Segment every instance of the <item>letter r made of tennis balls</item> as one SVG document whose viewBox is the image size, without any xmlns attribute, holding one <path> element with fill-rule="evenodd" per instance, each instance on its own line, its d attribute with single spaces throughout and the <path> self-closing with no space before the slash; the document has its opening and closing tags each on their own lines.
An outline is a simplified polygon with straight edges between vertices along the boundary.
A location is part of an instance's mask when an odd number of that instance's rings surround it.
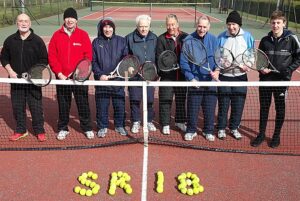
<svg viewBox="0 0 300 201">
<path fill-rule="evenodd" d="M 111 173 L 110 186 L 108 192 L 109 195 L 115 195 L 117 187 L 119 187 L 123 189 L 127 194 L 132 194 L 133 190 L 130 184 L 126 183 L 129 182 L 130 182 L 131 178 L 129 174 L 125 172 L 121 171 L 116 171 L 118 172 L 113 172 Z"/>
<path fill-rule="evenodd" d="M 89 197 L 98 194 L 98 193 L 100 189 L 100 185 L 95 182 L 98 178 L 98 174 L 91 171 L 89 171 L 81 174 L 78 178 L 79 183 L 83 185 L 84 186 L 88 187 L 88 189 L 78 186 L 75 186 L 73 190 L 74 190 L 74 192 L 82 196 L 86 196 Z"/>
</svg>

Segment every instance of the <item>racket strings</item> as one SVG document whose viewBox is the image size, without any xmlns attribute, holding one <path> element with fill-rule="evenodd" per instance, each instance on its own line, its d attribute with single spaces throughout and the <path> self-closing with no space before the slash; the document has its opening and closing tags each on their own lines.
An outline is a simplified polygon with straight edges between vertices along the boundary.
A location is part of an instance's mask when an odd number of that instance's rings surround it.
<svg viewBox="0 0 300 201">
<path fill-rule="evenodd" d="M 141 74 L 144 79 L 148 81 L 154 81 L 156 79 L 157 75 L 157 70 L 155 66 L 152 62 L 146 62 L 142 67 Z"/>
<path fill-rule="evenodd" d="M 159 69 L 163 71 L 166 71 L 171 70 L 177 68 L 178 64 L 177 59 L 177 57 L 175 53 L 169 50 L 166 51 L 165 51 L 159 56 L 159 60 L 158 65 L 159 63 Z"/>
<path fill-rule="evenodd" d="M 90 61 L 86 60 L 82 60 L 77 66 L 75 71 L 73 75 L 73 79 L 80 81 L 83 81 L 89 78 L 91 71 L 91 65 Z"/>
<path fill-rule="evenodd" d="M 118 72 L 119 76 L 123 77 L 127 77 L 131 78 L 135 76 L 136 75 L 138 71 L 139 63 L 137 59 L 133 58 L 126 58 L 128 59 L 123 59 L 118 68 Z"/>
<path fill-rule="evenodd" d="M 45 86 L 49 83 L 50 83 L 52 76 L 51 72 L 49 68 L 43 65 L 37 65 L 33 67 L 32 67 L 29 73 L 29 76 L 27 73 L 27 79 L 31 79 L 29 80 L 34 84 L 38 86 Z"/>
<path fill-rule="evenodd" d="M 184 42 L 183 47 L 183 53 L 190 62 L 196 65 L 200 66 L 206 63 L 207 63 L 207 53 L 203 43 L 200 41 L 196 39 L 192 39 Z"/>
</svg>

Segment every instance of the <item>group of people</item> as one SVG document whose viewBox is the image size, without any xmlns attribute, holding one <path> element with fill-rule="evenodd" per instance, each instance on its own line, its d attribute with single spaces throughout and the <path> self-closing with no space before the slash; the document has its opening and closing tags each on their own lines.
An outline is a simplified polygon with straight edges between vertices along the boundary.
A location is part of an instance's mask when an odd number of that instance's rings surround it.
<svg viewBox="0 0 300 201">
<path fill-rule="evenodd" d="M 254 37 L 242 28 L 242 19 L 237 11 L 231 11 L 226 20 L 227 29 L 217 37 L 210 33 L 210 19 L 206 15 L 198 18 L 195 32 L 188 34 L 180 30 L 178 18 L 174 13 L 166 16 L 166 32 L 157 37 L 150 29 L 151 17 L 147 15 L 140 15 L 136 17 L 136 29 L 124 37 L 116 35 L 116 26 L 112 18 L 106 17 L 100 20 L 97 27 L 97 37 L 91 42 L 87 33 L 77 26 L 77 12 L 72 8 L 67 8 L 64 13 L 64 23 L 61 28 L 54 33 L 49 44 L 48 52 L 41 38 L 35 34 L 31 28 L 30 18 L 25 14 L 20 14 L 17 18 L 18 31 L 6 39 L 1 54 L 1 63 L 7 71 L 10 78 L 16 78 L 18 74 L 28 71 L 33 64 L 42 63 L 50 66 L 57 79 L 65 80 L 75 68 L 77 62 L 83 58 L 91 59 L 94 79 L 102 81 L 113 80 L 123 80 L 122 78 L 109 76 L 119 62 L 127 55 L 135 55 L 142 64 L 146 61 L 157 62 L 159 55 L 166 50 L 172 50 L 178 57 L 179 69 L 168 72 L 157 70 L 161 81 L 189 81 L 193 82 L 210 81 L 247 81 L 247 66 L 239 65 L 229 71 L 225 71 L 217 67 L 213 58 L 216 49 L 222 47 L 229 49 L 235 58 L 249 48 L 254 48 Z M 173 98 L 175 99 L 175 126 L 185 133 L 184 139 L 190 141 L 197 136 L 198 113 L 201 107 L 204 115 L 204 125 L 202 133 L 208 141 L 215 141 L 214 129 L 215 113 L 218 101 L 217 135 L 218 139 L 226 139 L 226 124 L 234 138 L 241 139 L 243 135 L 238 131 L 241 121 L 248 87 L 233 87 L 229 86 L 221 87 L 212 86 L 208 87 L 198 87 L 159 87 L 159 119 L 163 134 L 170 135 L 170 121 Z M 273 65 L 277 67 L 280 73 L 275 73 L 267 69 L 259 72 L 261 81 L 283 81 L 290 80 L 292 73 L 300 64 L 300 44 L 296 36 L 285 28 L 286 19 L 282 11 L 274 11 L 270 19 L 271 25 L 271 31 L 262 39 L 259 48 L 267 54 Z M 32 85 L 20 84 L 11 84 L 11 97 L 16 125 L 15 131 L 10 140 L 15 141 L 28 135 L 26 127 L 26 101 L 29 106 L 32 117 L 33 130 L 39 141 L 46 141 L 42 102 L 42 93 L 40 88 Z M 75 85 L 56 85 L 59 110 L 58 129 L 57 140 L 64 140 L 69 133 L 68 126 L 71 102 L 73 93 L 77 105 L 81 127 L 88 139 L 93 139 L 95 134 L 92 130 L 88 96 L 88 87 Z M 124 136 L 128 134 L 125 128 L 125 90 L 123 86 L 96 86 L 95 92 L 97 133 L 97 137 L 105 137 L 108 131 L 109 123 L 109 105 L 111 99 L 114 111 L 114 121 L 115 131 Z M 276 123 L 273 137 L 270 146 L 274 148 L 280 145 L 280 133 L 284 120 L 287 87 L 259 87 L 260 105 L 260 119 L 259 134 L 250 144 L 255 147 L 260 145 L 265 138 L 265 134 L 272 94 L 275 100 Z M 212 70 L 210 71 L 192 64 L 181 52 L 182 43 L 192 38 L 198 39 L 206 46 L 208 59 L 204 65 Z M 128 87 L 131 113 L 131 133 L 138 133 L 140 128 L 141 120 L 142 87 Z M 153 108 L 154 96 L 154 87 L 147 87 L 148 131 L 157 131 L 153 121 L 155 113 Z M 138 81 L 143 79 L 138 74 L 129 80 Z M 227 118 L 230 107 L 231 108 L 229 124 Z"/>
</svg>

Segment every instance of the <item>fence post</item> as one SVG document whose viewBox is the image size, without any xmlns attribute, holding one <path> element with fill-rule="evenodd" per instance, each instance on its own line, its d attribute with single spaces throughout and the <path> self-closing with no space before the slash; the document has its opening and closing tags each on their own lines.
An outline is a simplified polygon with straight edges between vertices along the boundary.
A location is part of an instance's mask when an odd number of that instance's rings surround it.
<svg viewBox="0 0 300 201">
<path fill-rule="evenodd" d="M 148 135 L 149 133 L 147 125 L 148 121 L 148 117 L 147 102 L 147 86 L 148 86 L 146 81 L 143 81 L 142 88 L 142 90 L 143 94 L 142 92 L 143 104 L 143 128 L 144 142 L 144 146 L 148 146 Z"/>
</svg>

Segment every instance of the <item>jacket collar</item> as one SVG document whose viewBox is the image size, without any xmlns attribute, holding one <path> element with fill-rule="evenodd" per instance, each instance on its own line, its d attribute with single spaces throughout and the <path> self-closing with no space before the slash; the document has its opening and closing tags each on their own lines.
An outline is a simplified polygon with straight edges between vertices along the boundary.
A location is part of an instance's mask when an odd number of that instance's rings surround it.
<svg viewBox="0 0 300 201">
<path fill-rule="evenodd" d="M 34 32 L 33 29 L 29 28 L 31 29 L 29 29 L 31 33 L 30 34 L 25 40 L 32 40 Z M 17 30 L 15 37 L 17 39 L 21 39 L 21 38 L 19 30 Z"/>
</svg>

